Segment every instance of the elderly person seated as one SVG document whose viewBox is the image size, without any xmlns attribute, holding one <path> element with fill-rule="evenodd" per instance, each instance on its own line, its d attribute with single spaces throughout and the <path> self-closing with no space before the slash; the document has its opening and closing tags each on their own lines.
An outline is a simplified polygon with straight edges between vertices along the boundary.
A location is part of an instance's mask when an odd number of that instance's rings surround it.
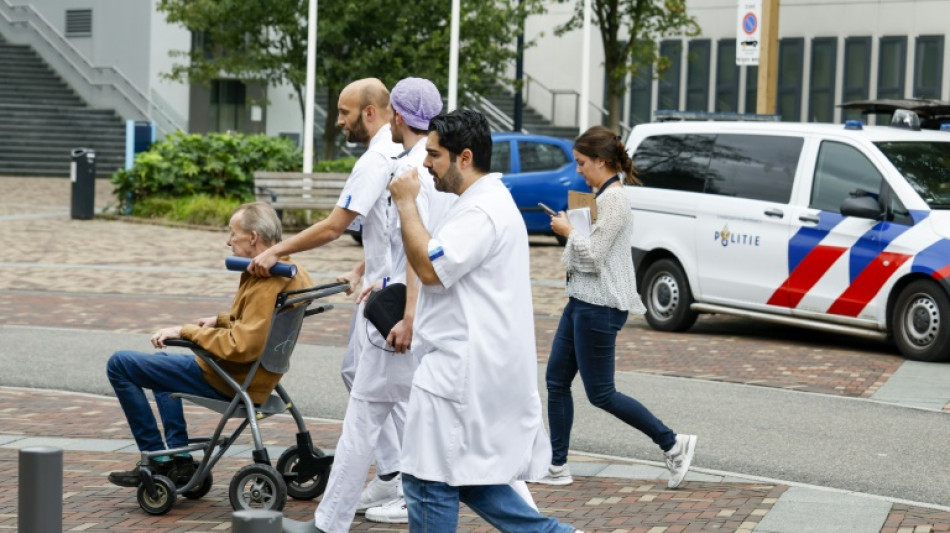
<svg viewBox="0 0 950 533">
<path fill-rule="evenodd" d="M 186 446 L 188 438 L 181 399 L 170 397 L 172 393 L 188 393 L 228 401 L 233 398 L 234 390 L 197 356 L 183 353 L 120 351 L 113 354 L 107 365 L 107 373 L 140 451 L 155 451 Z M 251 366 L 259 357 L 266 343 L 278 293 L 313 286 L 309 274 L 300 265 L 294 278 L 271 277 L 261 278 L 242 272 L 237 293 L 232 302 L 230 311 L 199 320 L 195 323 L 161 329 L 150 338 L 154 348 L 164 348 L 166 339 L 188 339 L 220 359 L 220 366 L 239 383 L 245 379 Z M 227 244 L 236 256 L 252 258 L 282 240 L 281 220 L 268 204 L 257 202 L 241 205 L 231 216 Z M 154 473 L 170 477 L 176 484 L 187 480 L 194 472 L 196 464 L 188 453 L 172 457 L 162 456 L 149 460 L 148 466 Z M 248 390 L 253 401 L 259 403 L 265 401 L 282 376 L 259 368 Z M 138 466 L 132 470 L 109 473 L 108 479 L 112 484 L 135 488 L 140 482 Z M 145 388 L 152 389 L 164 431 L 164 441 L 144 392 Z M 291 262 L 285 255 L 280 261 Z"/>
</svg>

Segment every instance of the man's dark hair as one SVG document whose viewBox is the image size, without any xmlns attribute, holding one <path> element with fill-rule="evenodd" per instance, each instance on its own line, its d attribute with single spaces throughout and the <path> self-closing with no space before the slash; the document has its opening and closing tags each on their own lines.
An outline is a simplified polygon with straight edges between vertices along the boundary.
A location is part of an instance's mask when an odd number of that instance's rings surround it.
<svg viewBox="0 0 950 533">
<path fill-rule="evenodd" d="M 452 154 L 452 162 L 467 147 L 473 153 L 473 165 L 476 170 L 486 173 L 490 172 L 491 165 L 492 143 L 490 128 L 486 118 L 479 112 L 467 109 L 457 109 L 451 113 L 438 115 L 430 120 L 428 132 L 436 132 L 439 136 L 439 144 Z"/>
</svg>

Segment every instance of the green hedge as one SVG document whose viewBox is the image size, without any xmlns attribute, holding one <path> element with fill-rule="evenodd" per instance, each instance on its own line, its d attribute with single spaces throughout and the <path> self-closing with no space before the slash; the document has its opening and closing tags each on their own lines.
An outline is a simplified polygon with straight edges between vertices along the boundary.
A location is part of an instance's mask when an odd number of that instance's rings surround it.
<svg viewBox="0 0 950 533">
<path fill-rule="evenodd" d="M 119 203 L 128 208 L 129 200 L 133 205 L 147 198 L 179 198 L 200 195 L 244 201 L 254 200 L 253 172 L 258 170 L 277 171 L 301 171 L 302 153 L 291 140 L 283 138 L 232 133 L 188 134 L 177 132 L 154 144 L 149 151 L 137 154 L 132 169 L 117 171 L 111 178 Z"/>
</svg>

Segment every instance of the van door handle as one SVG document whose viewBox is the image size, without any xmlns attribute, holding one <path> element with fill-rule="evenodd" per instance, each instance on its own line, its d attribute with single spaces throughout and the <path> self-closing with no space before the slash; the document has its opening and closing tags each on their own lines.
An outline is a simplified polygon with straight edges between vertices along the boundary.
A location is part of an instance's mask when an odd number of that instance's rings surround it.
<svg viewBox="0 0 950 533">
<path fill-rule="evenodd" d="M 799 217 L 799 221 L 809 223 L 818 224 L 820 221 L 819 217 L 812 215 L 803 215 Z"/>
<path fill-rule="evenodd" d="M 784 212 L 778 209 L 769 209 L 771 210 L 766 210 L 764 213 L 766 216 L 780 218 L 784 218 Z"/>
</svg>

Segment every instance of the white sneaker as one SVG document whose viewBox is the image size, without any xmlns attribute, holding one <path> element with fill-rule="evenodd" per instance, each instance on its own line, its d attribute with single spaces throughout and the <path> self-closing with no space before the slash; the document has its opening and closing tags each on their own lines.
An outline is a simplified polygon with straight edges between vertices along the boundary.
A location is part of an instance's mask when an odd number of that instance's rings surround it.
<svg viewBox="0 0 950 533">
<path fill-rule="evenodd" d="M 670 474 L 670 478 L 668 482 L 668 488 L 672 489 L 677 487 L 681 484 L 687 473 L 691 464 L 694 454 L 697 440 L 697 436 L 693 435 L 676 435 L 676 443 L 670 453 L 664 453 L 666 461 Z"/>
<path fill-rule="evenodd" d="M 368 509 L 365 513 L 365 517 L 368 521 L 383 523 L 409 523 L 407 504 L 404 498 L 399 498 L 385 505 Z"/>
<path fill-rule="evenodd" d="M 360 500 L 357 508 L 357 512 L 363 512 L 370 508 L 381 506 L 393 501 L 401 496 L 401 474 L 397 474 L 395 477 L 388 481 L 384 481 L 377 476 L 373 478 L 360 495 Z"/>
<path fill-rule="evenodd" d="M 539 479 L 530 482 L 551 485 L 568 485 L 573 483 L 573 479 L 567 462 L 563 465 L 557 466 L 551 464 L 547 475 Z"/>
</svg>

